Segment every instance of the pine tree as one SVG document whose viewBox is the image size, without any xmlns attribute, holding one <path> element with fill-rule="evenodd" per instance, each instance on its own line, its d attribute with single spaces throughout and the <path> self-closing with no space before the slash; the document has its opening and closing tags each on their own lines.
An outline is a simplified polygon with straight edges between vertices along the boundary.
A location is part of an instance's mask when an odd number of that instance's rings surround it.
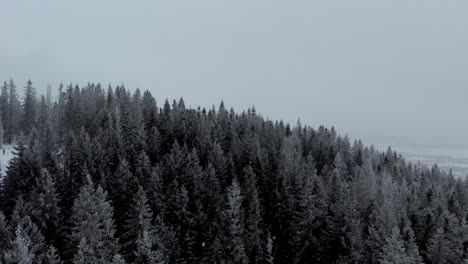
<svg viewBox="0 0 468 264">
<path fill-rule="evenodd" d="M 262 245 L 261 220 L 260 204 L 258 196 L 256 181 L 256 176 L 249 165 L 244 170 L 244 180 L 245 180 L 243 189 L 245 219 L 245 246 L 246 252 L 249 257 L 250 263 L 263 263 L 263 249 Z"/>
<path fill-rule="evenodd" d="M 134 263 L 138 264 L 155 263 L 161 263 L 160 261 L 156 262 L 158 257 L 155 251 L 153 251 L 153 244 L 150 236 L 147 230 L 145 230 L 141 233 L 140 233 L 136 241 L 136 244 L 135 259 Z"/>
<path fill-rule="evenodd" d="M 33 222 L 38 226 L 48 242 L 51 242 L 56 235 L 56 231 L 59 227 L 60 216 L 59 199 L 54 180 L 46 169 L 43 169 L 39 177 L 36 181 L 36 185 L 33 189 L 31 196 L 32 209 L 31 214 Z"/>
<path fill-rule="evenodd" d="M 29 134 L 31 128 L 35 126 L 36 118 L 36 91 L 32 84 L 31 80 L 29 80 L 26 87 L 25 88 L 24 101 L 22 107 L 23 108 L 20 128 L 25 134 Z"/>
<path fill-rule="evenodd" d="M 72 232 L 69 239 L 72 247 L 72 252 L 77 252 L 73 248 L 78 246 L 78 252 L 75 256 L 75 261 L 82 261 L 89 258 L 100 261 L 94 263 L 107 263 L 111 261 L 118 249 L 118 245 L 114 237 L 115 231 L 112 217 L 113 215 L 113 210 L 107 199 L 107 193 L 99 186 L 95 189 L 88 175 L 88 184 L 82 187 L 73 207 L 73 213 L 71 218 L 72 226 Z"/>
<path fill-rule="evenodd" d="M 125 225 L 126 217 L 127 212 L 129 211 L 131 207 L 134 194 L 138 192 L 138 180 L 131 171 L 130 166 L 126 160 L 122 160 L 116 172 L 112 175 L 108 177 L 108 185 L 107 190 L 109 190 L 110 198 L 115 211 L 115 216 L 116 232 L 117 230 L 116 236 L 119 237 L 123 234 Z"/>
<path fill-rule="evenodd" d="M 54 246 L 50 245 L 48 249 L 45 256 L 44 262 L 48 264 L 61 264 L 63 263 L 60 258 L 57 251 Z"/>
<path fill-rule="evenodd" d="M 241 208 L 242 200 L 243 199 L 240 192 L 240 187 L 238 182 L 235 179 L 229 188 L 226 208 L 224 213 L 227 224 L 226 228 L 227 228 L 228 235 L 226 239 L 226 252 L 227 256 L 226 263 L 229 264 L 248 264 L 248 259 L 243 239 L 244 233 L 244 229 L 242 212 Z"/>
<path fill-rule="evenodd" d="M 85 237 L 83 237 L 80 242 L 78 246 L 78 250 L 73 260 L 73 264 L 91 264 L 91 263 L 100 264 L 109 263 L 105 261 L 99 256 L 98 257 L 98 252 L 95 252 L 92 248 L 92 247 L 87 241 Z"/>
<path fill-rule="evenodd" d="M 146 142 L 146 151 L 152 163 L 153 164 L 154 164 L 160 160 L 161 148 L 161 136 L 159 131 L 156 125 L 152 125 L 149 129 L 147 133 Z"/>
<path fill-rule="evenodd" d="M 438 228 L 435 233 L 429 241 L 427 252 L 427 259 L 433 264 L 439 264 L 450 263 L 449 260 L 452 254 L 450 247 L 449 241 L 446 239 L 444 231 L 442 228 Z"/>
<path fill-rule="evenodd" d="M 11 244 L 10 242 L 12 238 L 12 235 L 9 228 L 8 223 L 3 213 L 1 211 L 0 214 L 0 263 L 4 263 L 5 262 L 4 255 L 3 253 L 8 251 L 9 249 L 10 251 Z"/>
<path fill-rule="evenodd" d="M 4 139 L 4 130 L 3 121 L 4 120 L 0 119 L 0 149 L 3 149 Z"/>
<path fill-rule="evenodd" d="M 404 247 L 404 243 L 400 235 L 399 229 L 395 227 L 392 231 L 390 237 L 386 239 L 386 243 L 383 248 L 381 258 L 379 259 L 379 263 L 384 264 L 409 264 L 416 263 L 412 258 L 408 256 Z"/>
<path fill-rule="evenodd" d="M 404 246 L 406 253 L 411 260 L 411 263 L 419 264 L 423 263 L 423 260 L 421 255 L 420 254 L 419 249 L 416 243 L 414 233 L 412 229 L 409 225 L 405 225 L 403 228 L 402 234 L 402 238 L 404 242 Z"/>
<path fill-rule="evenodd" d="M 120 254 L 116 254 L 116 256 L 115 254 L 112 260 L 112 264 L 125 264 L 125 261 Z"/>
<path fill-rule="evenodd" d="M 35 257 L 31 250 L 31 246 L 32 242 L 26 233 L 22 229 L 21 225 L 18 225 L 15 232 L 16 236 L 12 243 L 12 247 L 13 249 L 9 252 L 7 252 L 5 258 L 7 263 L 29 264 L 33 264 L 33 261 Z"/>
<path fill-rule="evenodd" d="M 18 133 L 18 127 L 20 119 L 20 103 L 18 99 L 18 95 L 16 90 L 16 86 L 13 81 L 12 78 L 9 83 L 9 93 L 8 91 L 9 99 L 9 109 L 8 113 L 9 115 L 7 119 L 8 120 L 6 128 L 7 127 L 8 128 L 7 135 L 8 135 L 7 142 L 13 142 Z"/>
<path fill-rule="evenodd" d="M 148 240 L 148 237 L 142 237 L 144 232 L 147 236 L 153 232 L 153 228 L 151 224 L 152 217 L 152 213 L 149 207 L 145 192 L 142 187 L 139 187 L 138 192 L 136 193 L 126 221 L 125 230 L 120 240 L 122 244 L 126 259 L 131 263 L 135 259 L 135 255 L 138 251 L 138 239 Z M 148 241 L 142 241 L 146 243 L 149 241 L 149 251 L 152 247 L 152 243 L 149 239 Z"/>
<path fill-rule="evenodd" d="M 5 142 L 9 142 L 8 140 L 10 135 L 8 134 L 9 128 L 8 129 L 9 113 L 9 104 L 8 85 L 6 81 L 5 81 L 1 88 L 0 101 L 0 114 L 4 132 L 4 138 Z"/>
<path fill-rule="evenodd" d="M 29 246 L 29 251 L 33 256 L 33 260 L 35 263 L 39 263 L 43 260 L 46 249 L 45 239 L 43 235 L 37 225 L 32 221 L 30 216 L 32 208 L 31 203 L 23 200 L 20 196 L 17 202 L 14 210 L 12 214 L 11 226 L 20 226 L 22 236 L 30 241 Z"/>
</svg>

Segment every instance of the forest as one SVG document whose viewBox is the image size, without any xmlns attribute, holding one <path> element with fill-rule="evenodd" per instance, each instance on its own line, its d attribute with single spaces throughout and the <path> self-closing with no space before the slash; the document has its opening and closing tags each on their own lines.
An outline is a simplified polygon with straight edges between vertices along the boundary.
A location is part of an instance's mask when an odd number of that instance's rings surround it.
<svg viewBox="0 0 468 264">
<path fill-rule="evenodd" d="M 123 85 L 103 87 L 99 84 L 75 85 L 62 85 L 53 93 L 50 86 L 44 96 L 38 94 L 31 80 L 21 89 L 11 80 L 1 85 L 0 112 L 4 143 L 16 145 L 15 156 L 11 161 L 0 185 L 0 264 L 39 264 L 71 263 L 76 264 L 132 263 L 179 264 L 205 263 L 222 264 L 307 264 L 318 263 L 419 264 L 468 263 L 468 182 L 438 168 L 409 163 L 391 148 L 383 152 L 340 134 L 333 128 L 315 128 L 299 123 L 292 125 L 264 118 L 254 107 L 240 113 L 226 108 L 223 102 L 211 108 L 188 108 L 183 99 L 171 101 L 155 97 L 148 91 L 130 90 Z"/>
</svg>

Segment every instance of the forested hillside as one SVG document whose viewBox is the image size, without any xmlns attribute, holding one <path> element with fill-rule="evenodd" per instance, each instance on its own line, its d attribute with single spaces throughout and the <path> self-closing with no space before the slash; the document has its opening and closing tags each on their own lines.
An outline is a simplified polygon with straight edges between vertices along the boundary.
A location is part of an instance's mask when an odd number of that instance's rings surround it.
<svg viewBox="0 0 468 264">
<path fill-rule="evenodd" d="M 20 100 L 12 80 L 4 84 L 0 96 L 0 107 L 5 142 L 17 142 L 17 153 L 3 179 L 0 192 L 0 263 L 165 263 L 285 264 L 304 263 L 432 263 L 468 263 L 468 182 L 443 173 L 436 166 L 432 168 L 406 163 L 402 157 L 390 149 L 383 153 L 340 135 L 332 128 L 313 128 L 299 124 L 293 126 L 265 119 L 252 108 L 244 113 L 226 109 L 223 103 L 211 109 L 187 108 L 182 99 L 173 102 L 153 97 L 149 91 L 130 91 L 122 86 L 104 88 L 97 84 L 89 84 L 83 87 L 71 85 L 58 87 L 58 98 L 36 95 L 32 82 L 28 83 Z"/>
</svg>

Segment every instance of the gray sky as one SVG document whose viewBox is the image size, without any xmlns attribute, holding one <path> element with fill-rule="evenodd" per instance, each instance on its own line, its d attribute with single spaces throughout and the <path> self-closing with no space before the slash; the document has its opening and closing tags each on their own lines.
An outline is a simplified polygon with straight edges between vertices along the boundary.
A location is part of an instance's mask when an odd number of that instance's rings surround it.
<svg viewBox="0 0 468 264">
<path fill-rule="evenodd" d="M 0 81 L 13 77 L 22 87 L 29 77 L 40 90 L 50 83 L 55 87 L 62 81 L 82 84 L 89 81 L 115 84 L 125 83 L 128 88 L 150 89 L 161 104 L 164 98 L 184 97 L 188 105 L 209 107 L 224 98 L 227 105 L 240 110 L 255 104 L 257 110 L 272 119 L 281 119 L 294 122 L 299 116 L 303 122 L 315 126 L 320 124 L 335 125 L 339 132 L 363 139 L 369 143 L 411 146 L 468 147 L 468 123 L 466 118 L 468 104 L 468 1 L 363 0 L 305 1 L 245 0 L 148 1 L 86 0 L 76 1 L 52 0 L 30 1 L 18 0 L 12 1 L 0 0 Z"/>
</svg>

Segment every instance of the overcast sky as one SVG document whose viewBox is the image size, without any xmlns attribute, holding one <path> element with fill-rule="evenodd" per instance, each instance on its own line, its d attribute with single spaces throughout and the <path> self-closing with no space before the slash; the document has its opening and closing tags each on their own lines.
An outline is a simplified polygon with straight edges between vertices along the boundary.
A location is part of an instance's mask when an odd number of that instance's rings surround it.
<svg viewBox="0 0 468 264">
<path fill-rule="evenodd" d="M 258 111 L 271 119 L 282 119 L 293 122 L 299 117 L 305 123 L 315 126 L 322 124 L 336 127 L 339 132 L 362 138 L 366 143 L 387 144 L 399 146 L 468 147 L 468 1 L 363 0 L 305 1 L 245 0 L 130 1 L 98 0 L 66 1 L 62 0 L 16 1 L 0 0 L 0 81 L 12 78 L 22 87 L 29 77 L 39 90 L 48 84 L 97 82 L 118 84 L 123 82 L 129 88 L 150 89 L 161 105 L 164 99 L 184 97 L 187 105 L 210 107 L 224 99 L 227 105 L 241 111 L 254 104 Z"/>
</svg>

